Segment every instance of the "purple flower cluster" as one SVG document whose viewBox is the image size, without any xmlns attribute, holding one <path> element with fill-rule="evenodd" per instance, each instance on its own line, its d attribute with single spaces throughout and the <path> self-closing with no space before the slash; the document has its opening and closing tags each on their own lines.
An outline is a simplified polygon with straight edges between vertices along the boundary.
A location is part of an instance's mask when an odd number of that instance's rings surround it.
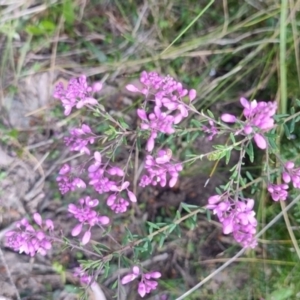
<svg viewBox="0 0 300 300">
<path fill-rule="evenodd" d="M 64 164 L 62 168 L 60 169 L 59 174 L 59 175 L 56 180 L 57 180 L 60 192 L 63 194 L 65 194 L 69 191 L 73 191 L 77 188 L 86 188 L 86 185 L 84 181 L 78 177 L 72 178 L 71 169 L 71 168 L 68 164 Z"/>
<path fill-rule="evenodd" d="M 159 132 L 167 134 L 171 134 L 175 132 L 174 128 L 173 127 L 174 117 L 165 113 L 166 112 L 161 112 L 161 110 L 158 106 L 154 108 L 154 113 L 150 113 L 148 117 L 146 111 L 142 109 L 138 109 L 137 112 L 138 115 L 142 121 L 141 125 L 141 129 L 150 131 L 150 136 L 147 142 L 146 150 L 150 152 L 154 149 L 155 144 L 155 140 L 157 137 Z"/>
<path fill-rule="evenodd" d="M 170 76 L 161 76 L 155 72 L 150 72 L 142 71 L 140 78 L 140 83 L 143 85 L 141 89 L 131 84 L 126 86 L 127 90 L 144 94 L 147 98 L 148 101 L 154 102 L 154 107 L 153 112 L 147 112 L 143 109 L 138 109 L 137 112 L 139 117 L 142 121 L 141 126 L 141 130 L 150 130 L 150 136 L 148 140 L 146 149 L 150 152 L 154 149 L 155 143 L 158 133 L 171 134 L 175 132 L 173 125 L 179 124 L 182 120 L 188 116 L 188 108 L 184 101 L 184 97 L 188 97 L 189 101 L 193 101 L 196 97 L 196 92 L 194 89 L 190 90 L 184 89 L 182 83 L 176 81 Z"/>
<path fill-rule="evenodd" d="M 24 253 L 33 257 L 36 253 L 40 253 L 42 255 L 46 255 L 47 250 L 51 249 L 51 238 L 45 234 L 46 231 L 51 232 L 54 228 L 53 222 L 49 219 L 43 222 L 41 217 L 37 212 L 33 216 L 35 223 L 39 226 L 38 230 L 33 227 L 29 223 L 27 219 L 23 219 L 16 224 L 17 230 L 7 232 L 6 237 L 6 245 L 11 248 L 15 251 L 19 251 L 19 253 Z"/>
<path fill-rule="evenodd" d="M 132 269 L 132 272 L 128 274 L 122 278 L 121 283 L 124 285 L 134 280 L 140 275 L 141 275 L 141 280 L 138 285 L 138 292 L 141 297 L 143 297 L 148 293 L 149 293 L 153 290 L 155 290 L 158 284 L 157 281 L 156 281 L 152 279 L 157 279 L 161 277 L 161 273 L 156 271 L 147 273 L 141 273 L 139 267 L 135 265 Z"/>
<path fill-rule="evenodd" d="M 71 136 L 67 137 L 66 136 L 64 140 L 67 147 L 68 145 L 71 151 L 80 151 L 81 153 L 85 153 L 90 156 L 90 151 L 87 146 L 89 144 L 93 144 L 95 141 L 95 136 L 89 126 L 85 124 L 82 124 L 81 128 L 75 128 L 70 131 Z"/>
<path fill-rule="evenodd" d="M 79 207 L 73 204 L 69 204 L 68 210 L 80 223 L 74 227 L 72 231 L 72 236 L 78 236 L 82 230 L 84 225 L 88 225 L 88 228 L 85 232 L 82 238 L 82 244 L 85 245 L 90 241 L 91 235 L 91 228 L 96 225 L 107 225 L 110 221 L 107 216 L 100 216 L 93 208 L 97 206 L 100 202 L 96 199 L 92 199 L 88 196 L 79 200 Z"/>
<path fill-rule="evenodd" d="M 278 201 L 283 201 L 287 199 L 288 195 L 288 190 L 287 192 L 288 186 L 287 184 L 273 184 L 269 183 L 268 188 L 267 188 L 269 192 L 270 193 L 273 200 L 277 202 Z"/>
<path fill-rule="evenodd" d="M 214 195 L 209 198 L 207 208 L 213 211 L 213 213 L 217 215 L 219 220 L 223 226 L 223 233 L 228 234 L 232 233 L 235 240 L 239 243 L 244 247 L 248 247 L 255 248 L 257 244 L 255 237 L 257 222 L 255 216 L 255 212 L 253 211 L 254 203 L 254 199 L 244 199 L 244 201 L 236 201 L 228 197 L 223 197 L 219 195 Z"/>
<path fill-rule="evenodd" d="M 238 134 L 242 133 L 245 135 L 253 135 L 254 140 L 257 146 L 261 149 L 267 149 L 267 143 L 266 139 L 262 133 L 266 132 L 270 130 L 274 127 L 274 121 L 273 116 L 275 115 L 277 108 L 277 102 L 258 102 L 255 100 L 251 102 L 246 99 L 242 97 L 240 100 L 240 102 L 244 108 L 243 113 L 246 120 L 244 122 L 240 121 L 239 122 L 242 128 L 235 133 Z M 236 116 L 226 113 L 221 116 L 221 121 L 228 123 L 233 123 L 237 122 Z"/>
<path fill-rule="evenodd" d="M 282 178 L 285 183 L 289 183 L 292 182 L 294 188 L 300 189 L 300 168 L 295 168 L 295 164 L 293 162 L 289 161 L 285 163 L 285 170 L 282 174 Z"/>
<path fill-rule="evenodd" d="M 140 181 L 139 186 L 144 187 L 151 184 L 154 185 L 160 184 L 163 187 L 165 187 L 167 183 L 167 174 L 170 178 L 168 182 L 169 187 L 174 187 L 177 181 L 179 176 L 179 172 L 183 169 L 181 163 L 172 163 L 171 160 L 172 156 L 172 152 L 169 148 L 168 150 L 159 150 L 156 158 L 150 155 L 146 155 L 145 166 L 145 170 L 147 171 L 147 175 L 143 175 Z"/>
<path fill-rule="evenodd" d="M 289 183 L 292 183 L 293 187 L 297 189 L 300 189 L 300 168 L 295 168 L 295 164 L 291 161 L 287 161 L 284 165 L 283 167 L 282 178 L 284 182 L 283 184 L 275 184 L 269 183 L 268 186 L 268 191 L 270 192 L 271 196 L 274 201 L 284 201 L 288 198 L 288 193 Z"/>
<path fill-rule="evenodd" d="M 124 198 L 122 194 L 126 192 L 128 198 L 132 203 L 137 201 L 136 197 L 133 192 L 128 189 L 130 183 L 127 181 L 123 181 L 125 175 L 122 169 L 115 167 L 110 167 L 106 164 L 102 163 L 102 155 L 98 152 L 94 152 L 94 162 L 88 169 L 88 175 L 90 179 L 89 183 L 99 194 L 108 193 L 107 204 L 115 213 L 122 213 L 126 211 L 128 206 L 129 206 L 129 202 Z M 118 176 L 122 178 L 121 180 L 117 180 Z"/>
<path fill-rule="evenodd" d="M 76 106 L 77 109 L 79 109 L 86 105 L 95 105 L 99 102 L 94 98 L 93 99 L 92 94 L 101 90 L 102 88 L 102 84 L 98 82 L 91 86 L 88 85 L 86 76 L 84 74 L 78 78 L 72 78 L 69 82 L 67 87 L 65 90 L 63 83 L 61 82 L 56 85 L 55 89 L 53 94 L 54 98 L 61 100 L 63 106 L 65 110 L 64 113 L 67 117 L 70 114 L 73 107 Z"/>
</svg>

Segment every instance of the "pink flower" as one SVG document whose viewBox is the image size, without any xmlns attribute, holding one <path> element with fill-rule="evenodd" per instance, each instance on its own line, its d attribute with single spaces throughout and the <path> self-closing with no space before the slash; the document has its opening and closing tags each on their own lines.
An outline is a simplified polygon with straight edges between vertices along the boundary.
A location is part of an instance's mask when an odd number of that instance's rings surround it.
<svg viewBox="0 0 300 300">
<path fill-rule="evenodd" d="M 98 103 L 98 101 L 92 97 L 92 94 L 101 90 L 103 85 L 100 83 L 96 83 L 92 86 L 88 86 L 86 78 L 87 76 L 83 75 L 78 78 L 72 78 L 69 82 L 66 90 L 61 82 L 56 85 L 53 95 L 54 98 L 61 100 L 62 104 L 65 109 L 64 113 L 67 117 L 71 112 L 72 109 L 75 105 L 79 109 L 86 105 L 94 105 Z"/>
<path fill-rule="evenodd" d="M 59 174 L 59 175 L 56 179 L 56 180 L 58 183 L 59 189 L 62 194 L 66 194 L 69 191 L 73 191 L 77 188 L 86 188 L 86 186 L 85 182 L 81 179 L 77 177 L 76 178 L 72 178 L 71 173 L 71 167 L 67 164 L 66 164 L 60 169 Z"/>
<path fill-rule="evenodd" d="M 173 125 L 174 121 L 174 117 L 165 113 L 161 112 L 161 110 L 159 107 L 155 107 L 154 112 L 155 113 L 150 113 L 148 117 L 145 111 L 140 109 L 137 110 L 138 115 L 141 119 L 143 121 L 141 125 L 141 129 L 144 130 L 149 130 L 150 132 L 150 136 L 148 140 L 147 146 L 147 150 L 150 152 L 153 150 L 156 137 L 157 137 L 158 132 L 164 133 L 167 134 L 171 134 L 175 132 Z"/>
<path fill-rule="evenodd" d="M 141 93 L 147 96 L 147 101 L 155 103 L 154 109 L 147 112 L 143 109 L 137 109 L 137 114 L 142 121 L 140 126 L 142 130 L 146 130 L 150 132 L 150 135 L 148 139 L 146 148 L 148 152 L 152 152 L 155 145 L 155 140 L 159 133 L 167 134 L 169 135 L 175 133 L 174 125 L 179 124 L 182 120 L 188 116 L 189 108 L 184 100 L 184 97 L 188 97 L 190 102 L 196 98 L 197 93 L 195 89 L 188 90 L 184 88 L 182 84 L 170 76 L 162 76 L 154 72 L 148 72 L 143 71 L 140 77 L 140 81 L 143 87 L 140 89 L 131 84 L 126 86 L 128 91 Z"/>
<path fill-rule="evenodd" d="M 287 199 L 288 195 L 287 188 L 288 190 L 288 185 L 286 184 L 277 184 L 279 185 L 273 184 L 269 184 L 268 187 L 268 191 L 269 191 L 271 195 L 273 200 L 276 201 L 283 201 Z"/>
<path fill-rule="evenodd" d="M 94 152 L 94 163 L 88 167 L 88 174 L 90 179 L 89 184 L 100 194 L 108 193 L 109 195 L 106 201 L 107 205 L 116 213 L 122 213 L 126 211 L 128 206 L 129 206 L 129 202 L 123 197 L 126 192 L 128 198 L 132 203 L 137 201 L 136 197 L 133 192 L 129 190 L 130 181 L 119 180 L 119 176 L 120 177 L 124 178 L 125 175 L 123 170 L 118 167 L 114 166 L 108 166 L 107 163 L 103 163 L 101 154 L 98 152 Z"/>
<path fill-rule="evenodd" d="M 148 293 L 149 293 L 153 290 L 155 290 L 158 284 L 157 283 L 154 279 L 157 279 L 161 277 L 161 273 L 156 271 L 143 274 L 137 266 L 134 266 L 131 273 L 128 274 L 122 278 L 121 282 L 123 285 L 128 283 L 136 279 L 137 277 L 141 275 L 141 280 L 138 285 L 138 292 L 141 297 L 143 297 Z"/>
<path fill-rule="evenodd" d="M 78 151 L 82 153 L 87 153 L 85 154 L 90 155 L 90 151 L 88 147 L 87 148 L 88 144 L 93 144 L 95 141 L 95 136 L 92 132 L 89 126 L 85 124 L 82 124 L 81 128 L 75 128 L 70 131 L 71 136 L 67 137 L 64 138 L 65 144 L 69 147 L 71 151 Z"/>
<path fill-rule="evenodd" d="M 243 114 L 245 118 L 245 121 L 239 121 L 239 125 L 241 128 L 236 131 L 236 134 L 240 134 L 242 133 L 250 138 L 254 138 L 256 145 L 261 149 L 265 150 L 268 146 L 267 140 L 263 133 L 270 131 L 274 126 L 274 121 L 273 116 L 275 115 L 277 108 L 277 102 L 258 102 L 255 100 L 251 102 L 246 99 L 242 97 L 240 101 L 243 107 L 244 107 Z M 226 113 L 221 116 L 221 120 L 227 123 L 236 123 L 236 116 Z"/>
<path fill-rule="evenodd" d="M 179 172 L 182 171 L 182 165 L 179 163 L 174 163 L 170 162 L 172 155 L 171 150 L 160 150 L 156 158 L 148 154 L 145 161 L 145 168 L 147 172 L 147 175 L 143 175 L 140 182 L 140 186 L 144 187 L 150 184 L 155 185 L 160 184 L 163 188 L 168 183 L 169 187 L 174 187 L 177 182 L 179 176 Z"/>
<path fill-rule="evenodd" d="M 232 233 L 235 240 L 239 243 L 244 247 L 254 248 L 257 244 L 255 237 L 257 222 L 255 216 L 255 212 L 253 211 L 254 203 L 254 199 L 245 199 L 237 201 L 227 196 L 214 195 L 208 199 L 209 204 L 205 207 L 208 209 L 213 210 L 213 213 L 217 215 L 219 220 L 222 224 L 223 228 L 223 233 L 228 234 Z"/>
<path fill-rule="evenodd" d="M 292 182 L 294 188 L 300 189 L 300 168 L 295 168 L 295 164 L 293 162 L 289 161 L 285 163 L 285 169 L 283 173 L 282 174 L 283 181 L 286 183 L 288 183 Z"/>
<path fill-rule="evenodd" d="M 11 248 L 15 251 L 19 251 L 19 253 L 24 253 L 33 257 L 36 253 L 40 253 L 42 255 L 46 255 L 47 251 L 51 248 L 52 238 L 46 233 L 48 230 L 49 234 L 54 228 L 53 222 L 50 220 L 43 221 L 41 217 L 37 212 L 33 216 L 34 221 L 39 227 L 39 229 L 35 229 L 34 227 L 30 225 L 27 219 L 23 219 L 16 224 L 17 229 L 6 233 L 6 245 Z"/>
<path fill-rule="evenodd" d="M 103 216 L 99 215 L 96 211 L 92 209 L 98 205 L 99 201 L 96 199 L 92 199 L 88 196 L 79 200 L 79 205 L 77 206 L 73 204 L 69 204 L 68 211 L 80 222 L 72 229 L 72 236 L 78 236 L 82 231 L 84 225 L 88 225 L 88 230 L 84 234 L 81 241 L 84 246 L 90 241 L 91 235 L 91 228 L 96 225 L 106 225 L 109 223 L 109 219 L 107 216 Z"/>
<path fill-rule="evenodd" d="M 135 266 L 132 269 L 132 273 L 127 274 L 127 275 L 122 278 L 121 283 L 124 285 L 132 281 L 137 278 L 140 274 L 140 272 L 139 267 Z"/>
</svg>

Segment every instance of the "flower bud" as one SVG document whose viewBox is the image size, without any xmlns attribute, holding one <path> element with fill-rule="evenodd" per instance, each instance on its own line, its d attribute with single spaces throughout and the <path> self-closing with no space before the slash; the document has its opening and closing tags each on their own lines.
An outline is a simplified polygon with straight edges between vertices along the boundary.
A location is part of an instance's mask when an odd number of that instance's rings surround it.
<svg viewBox="0 0 300 300">
<path fill-rule="evenodd" d="M 223 122 L 228 123 L 235 123 L 236 121 L 236 116 L 230 114 L 224 113 L 226 114 L 222 114 L 221 119 Z"/>
</svg>

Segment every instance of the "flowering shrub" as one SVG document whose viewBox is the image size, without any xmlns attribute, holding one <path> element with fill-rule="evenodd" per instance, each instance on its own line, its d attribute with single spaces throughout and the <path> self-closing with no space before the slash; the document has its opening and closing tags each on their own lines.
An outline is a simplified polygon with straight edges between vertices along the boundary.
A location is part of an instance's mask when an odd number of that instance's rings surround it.
<svg viewBox="0 0 300 300">
<path fill-rule="evenodd" d="M 144 145 L 146 152 L 139 182 L 140 189 L 149 186 L 174 187 L 185 164 L 201 159 L 205 156 L 210 160 L 218 160 L 225 157 L 227 162 L 233 149 L 240 152 L 240 158 L 237 164 L 232 168 L 228 183 L 218 188 L 216 194 L 209 197 L 207 205 L 201 210 L 185 205 L 188 215 L 181 218 L 179 210 L 173 223 L 161 228 L 157 225 L 150 224 L 150 234 L 143 238 L 129 237 L 127 242 L 133 250 L 141 244 L 148 245 L 154 236 L 173 231 L 181 221 L 206 210 L 211 211 L 218 219 L 222 226 L 224 235 L 232 235 L 235 241 L 244 248 L 255 248 L 258 243 L 256 236 L 257 221 L 255 215 L 255 200 L 244 197 L 242 192 L 246 185 L 242 174 L 243 160 L 247 153 L 252 161 L 254 156 L 252 141 L 267 154 L 278 155 L 269 139 L 268 135 L 274 133 L 277 125 L 274 118 L 277 108 L 276 102 L 250 101 L 242 97 L 239 101 L 243 107 L 243 120 L 232 114 L 224 113 L 216 120 L 211 113 L 205 114 L 199 111 L 192 105 L 197 96 L 195 89 L 188 89 L 171 77 L 143 71 L 140 77 L 140 87 L 130 84 L 126 86 L 127 90 L 142 96 L 143 100 L 136 112 L 139 120 L 138 128 L 129 128 L 98 107 L 98 100 L 93 96 L 103 88 L 101 82 L 88 85 L 86 76 L 71 79 L 66 89 L 61 82 L 55 88 L 54 97 L 62 102 L 65 116 L 69 115 L 74 107 L 78 109 L 87 108 L 107 121 L 109 130 L 105 133 L 99 136 L 86 124 L 71 130 L 69 136 L 64 139 L 65 144 L 72 151 L 77 151 L 85 155 L 86 161 L 83 166 L 75 167 L 65 163 L 59 170 L 57 179 L 58 187 L 62 195 L 80 189 L 89 194 L 79 199 L 78 204 L 68 204 L 68 213 L 77 221 L 70 234 L 74 237 L 81 236 L 79 246 L 71 242 L 67 245 L 91 252 L 84 247 L 92 240 L 92 228 L 101 228 L 109 225 L 113 227 L 113 219 L 99 212 L 105 209 L 104 202 L 112 213 L 119 214 L 126 213 L 132 203 L 139 203 L 139 199 L 131 186 L 133 182 L 129 172 L 130 168 L 131 150 L 126 166 L 117 165 L 115 158 L 115 149 L 123 143 L 130 142 L 133 146 Z M 49 220 L 44 221 L 37 212 L 33 216 L 34 226 L 26 218 L 17 223 L 16 228 L 6 234 L 6 245 L 14 250 L 32 256 L 38 253 L 45 255 L 51 248 L 54 242 L 66 242 L 55 235 L 53 221 Z M 216 136 L 227 134 L 230 138 L 228 145 L 217 145 L 211 153 L 198 155 L 180 162 L 168 147 L 163 147 L 157 139 L 196 130 L 212 142 Z M 288 197 L 289 183 L 298 190 L 300 186 L 300 169 L 291 161 L 281 162 L 281 166 L 272 169 L 268 160 L 266 166 L 266 176 L 262 178 L 266 183 L 271 198 L 275 201 L 285 201 Z M 141 298 L 158 287 L 157 279 L 164 275 L 155 270 L 144 273 L 139 265 L 139 258 L 134 251 L 132 262 L 132 271 L 117 282 L 126 285 L 139 277 L 138 292 Z M 97 278 L 88 274 L 89 269 L 107 267 L 115 253 L 119 256 L 129 249 L 126 245 L 117 250 L 111 250 L 106 256 L 98 252 L 94 252 L 100 262 L 75 269 L 74 275 L 80 278 L 81 282 L 88 285 L 92 284 Z M 189 116 L 197 116 L 197 128 L 188 127 L 183 129 L 179 126 Z M 279 174 L 284 183 L 273 181 Z"/>
</svg>

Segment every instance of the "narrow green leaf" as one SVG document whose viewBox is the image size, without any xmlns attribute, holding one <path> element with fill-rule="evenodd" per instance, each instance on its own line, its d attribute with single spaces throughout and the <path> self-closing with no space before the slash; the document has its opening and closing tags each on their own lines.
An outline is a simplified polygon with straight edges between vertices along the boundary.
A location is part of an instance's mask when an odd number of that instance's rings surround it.
<svg viewBox="0 0 300 300">
<path fill-rule="evenodd" d="M 246 176 L 251 180 L 249 181 L 253 181 L 254 180 L 251 174 L 251 172 L 250 174 L 247 170 L 246 172 Z"/>
<path fill-rule="evenodd" d="M 147 224 L 148 224 L 150 228 L 160 229 L 160 227 L 156 224 L 148 221 Z"/>
<path fill-rule="evenodd" d="M 254 161 L 254 156 L 253 143 L 250 141 L 249 145 L 246 149 L 246 153 L 247 153 L 252 164 Z"/>
<path fill-rule="evenodd" d="M 163 234 L 160 238 L 159 244 L 159 248 L 163 248 L 162 247 L 166 238 L 165 234 L 164 236 Z"/>
<path fill-rule="evenodd" d="M 285 134 L 287 138 L 290 136 L 289 128 L 288 128 L 287 124 L 283 124 Z"/>
<path fill-rule="evenodd" d="M 209 116 L 213 119 L 215 119 L 214 114 L 209 110 L 206 111 Z"/>
<path fill-rule="evenodd" d="M 295 122 L 296 124 L 295 119 L 295 118 L 291 120 L 290 127 L 289 129 L 290 133 L 293 133 L 295 128 Z"/>
<path fill-rule="evenodd" d="M 226 156 L 225 163 L 228 164 L 230 160 L 231 154 L 231 150 L 229 150 L 226 152 Z"/>
<path fill-rule="evenodd" d="M 112 290 L 116 289 L 116 288 L 118 285 L 119 280 L 117 280 L 112 284 L 111 288 Z"/>
<path fill-rule="evenodd" d="M 75 18 L 74 5 L 74 1 L 70 0 L 64 0 L 63 3 L 63 15 L 65 20 L 67 24 L 72 26 L 74 22 Z"/>
<path fill-rule="evenodd" d="M 170 234 L 176 229 L 177 225 L 178 224 L 171 224 L 170 227 L 169 227 L 167 232 L 169 233 L 167 234 Z"/>
</svg>

